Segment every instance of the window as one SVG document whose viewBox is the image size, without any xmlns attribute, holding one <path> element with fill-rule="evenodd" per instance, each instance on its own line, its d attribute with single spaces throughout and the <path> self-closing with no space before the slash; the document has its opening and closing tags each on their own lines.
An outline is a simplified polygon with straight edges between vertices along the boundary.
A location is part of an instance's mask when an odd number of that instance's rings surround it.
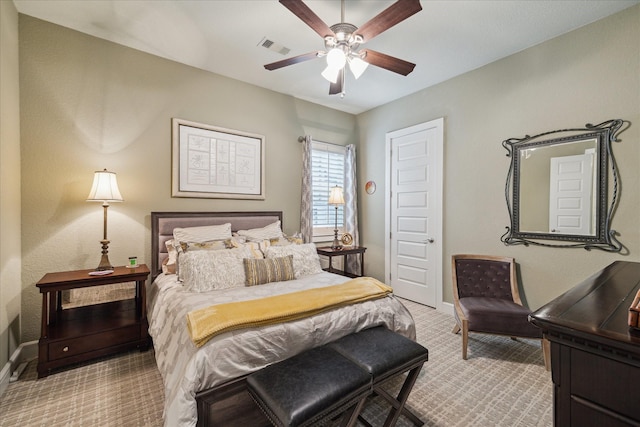
<svg viewBox="0 0 640 427">
<path fill-rule="evenodd" d="M 328 143 L 313 141 L 312 146 L 312 177 L 314 241 L 323 241 L 332 240 L 334 233 L 336 218 L 336 207 L 328 204 L 330 189 L 337 185 L 344 189 L 344 171 L 345 147 Z M 344 206 L 338 206 L 337 217 L 338 229 L 342 231 L 344 223 Z"/>
</svg>

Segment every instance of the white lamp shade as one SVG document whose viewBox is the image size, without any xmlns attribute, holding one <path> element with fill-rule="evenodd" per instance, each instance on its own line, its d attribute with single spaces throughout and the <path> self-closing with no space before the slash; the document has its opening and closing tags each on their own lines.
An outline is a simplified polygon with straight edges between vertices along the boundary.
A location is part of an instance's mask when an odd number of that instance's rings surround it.
<svg viewBox="0 0 640 427">
<path fill-rule="evenodd" d="M 344 205 L 345 203 L 342 188 L 338 186 L 334 186 L 336 187 L 331 188 L 331 190 L 328 202 L 329 205 Z"/>
<path fill-rule="evenodd" d="M 340 69 L 338 68 L 332 68 L 331 66 L 327 66 L 323 72 L 321 74 L 325 79 L 332 83 L 336 83 L 337 81 Z"/>
<path fill-rule="evenodd" d="M 117 184 L 116 174 L 105 169 L 102 171 L 96 171 L 94 175 L 94 179 L 92 187 L 86 201 L 113 202 L 122 202 L 123 200 Z"/>
<path fill-rule="evenodd" d="M 364 72 L 367 68 L 369 64 L 365 61 L 358 57 L 352 57 L 354 58 L 349 58 L 349 67 L 355 78 L 358 79 Z"/>
<path fill-rule="evenodd" d="M 345 54 L 343 50 L 338 48 L 332 48 L 328 53 L 326 57 L 327 59 L 327 63 L 329 67 L 337 69 L 341 69 L 345 66 L 346 60 Z"/>
</svg>

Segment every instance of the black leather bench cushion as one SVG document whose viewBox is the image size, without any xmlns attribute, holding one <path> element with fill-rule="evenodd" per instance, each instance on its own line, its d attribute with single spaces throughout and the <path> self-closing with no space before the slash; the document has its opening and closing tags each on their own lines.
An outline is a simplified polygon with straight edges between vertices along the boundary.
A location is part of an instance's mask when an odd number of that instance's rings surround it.
<svg viewBox="0 0 640 427">
<path fill-rule="evenodd" d="M 341 338 L 327 345 L 334 349 L 344 356 L 357 363 L 371 374 L 375 383 L 389 377 L 408 370 L 413 366 L 424 363 L 428 358 L 428 349 L 408 338 L 381 326 L 364 330 Z"/>
<path fill-rule="evenodd" d="M 255 372 L 248 376 L 247 381 L 250 391 L 258 403 L 276 425 L 285 426 L 304 426 L 309 425 L 330 414 L 339 414 L 357 401 L 371 393 L 371 376 L 355 364 L 327 346 L 322 346 L 304 352 Z"/>
<path fill-rule="evenodd" d="M 469 331 L 481 332 L 532 338 L 542 338 L 542 331 L 537 327 L 528 321 L 528 317 L 530 310 L 512 301 L 497 298 L 471 297 L 459 298 L 460 306 L 469 323 Z"/>
</svg>

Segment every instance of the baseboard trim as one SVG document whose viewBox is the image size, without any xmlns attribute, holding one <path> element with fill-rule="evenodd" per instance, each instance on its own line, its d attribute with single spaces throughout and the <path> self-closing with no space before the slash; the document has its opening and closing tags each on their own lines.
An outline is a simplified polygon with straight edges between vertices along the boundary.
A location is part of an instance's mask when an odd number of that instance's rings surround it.
<svg viewBox="0 0 640 427">
<path fill-rule="evenodd" d="M 441 312 L 449 315 L 452 316 L 454 315 L 454 307 L 452 303 L 446 302 L 443 301 L 438 309 Z"/>
<path fill-rule="evenodd" d="M 0 372 L 0 396 L 3 395 L 10 382 L 17 380 L 29 361 L 37 358 L 38 354 L 38 341 L 31 341 L 20 344 Z"/>
</svg>

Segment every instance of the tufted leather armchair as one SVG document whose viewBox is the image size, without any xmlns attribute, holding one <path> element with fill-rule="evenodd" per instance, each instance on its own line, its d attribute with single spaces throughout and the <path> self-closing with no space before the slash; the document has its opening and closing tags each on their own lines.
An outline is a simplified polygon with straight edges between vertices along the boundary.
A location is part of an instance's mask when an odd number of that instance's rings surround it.
<svg viewBox="0 0 640 427">
<path fill-rule="evenodd" d="M 467 360 L 468 332 L 477 332 L 510 336 L 513 340 L 517 337 L 542 339 L 542 346 L 546 369 L 550 370 L 550 351 L 548 341 L 543 339 L 541 330 L 528 321 L 528 317 L 531 311 L 523 306 L 519 294 L 515 268 L 515 259 L 507 257 L 476 255 L 460 255 L 452 255 L 452 268 L 453 290 L 456 325 L 452 332 L 456 334 L 462 330 L 462 358 Z"/>
</svg>

